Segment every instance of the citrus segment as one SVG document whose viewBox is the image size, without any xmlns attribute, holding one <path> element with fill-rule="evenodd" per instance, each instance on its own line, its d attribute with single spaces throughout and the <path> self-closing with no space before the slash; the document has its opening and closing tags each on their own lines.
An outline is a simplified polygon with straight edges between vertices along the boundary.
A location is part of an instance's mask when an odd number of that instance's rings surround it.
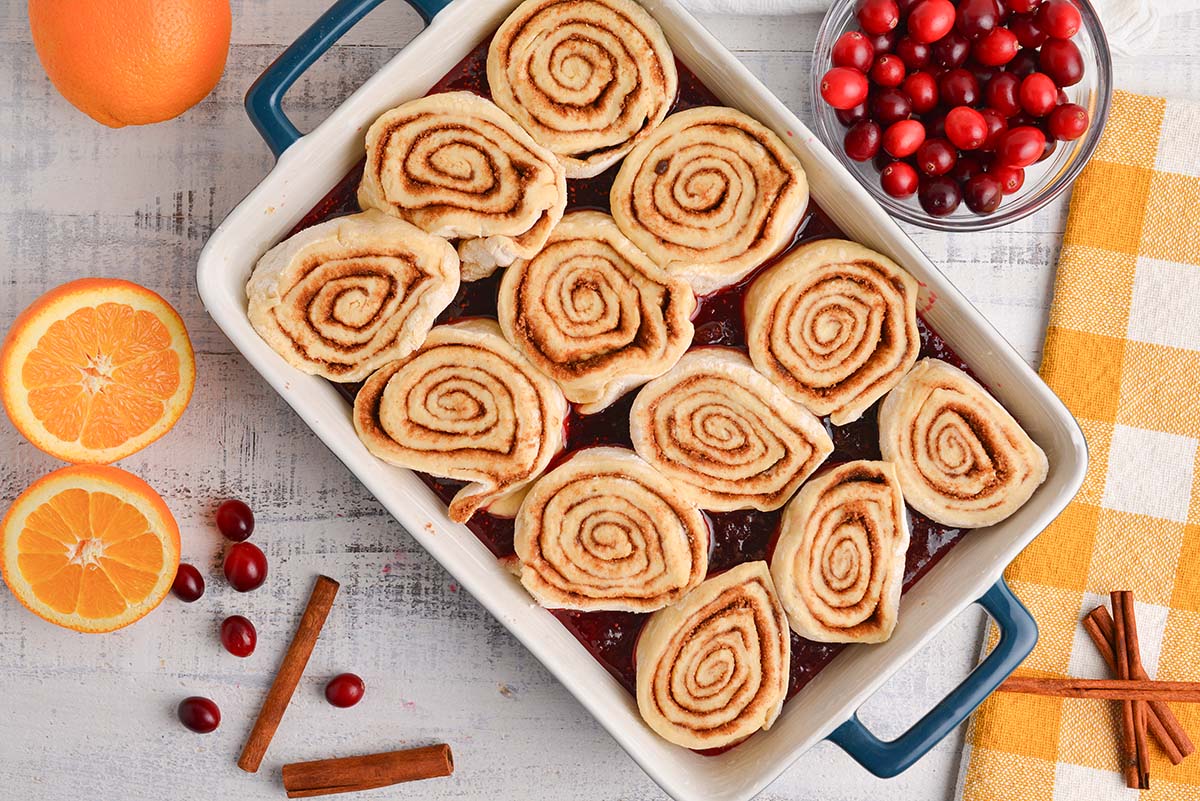
<svg viewBox="0 0 1200 801">
<path fill-rule="evenodd" d="M 108 631 L 134 623 L 157 605 L 169 590 L 179 563 L 179 534 L 177 524 L 162 499 L 142 480 L 114 467 L 83 465 L 63 468 L 39 480 L 18 497 L 0 525 L 0 572 L 13 594 L 35 614 L 64 627 L 87 632 Z"/>
<path fill-rule="evenodd" d="M 194 386 L 194 358 L 185 327 L 175 310 L 158 295 L 133 283 L 112 279 L 83 279 L 59 287 L 38 299 L 16 319 L 0 354 L 0 395 L 11 421 L 33 444 L 57 458 L 80 463 L 106 463 L 128 456 L 157 439 L 174 425 L 186 406 Z"/>
</svg>

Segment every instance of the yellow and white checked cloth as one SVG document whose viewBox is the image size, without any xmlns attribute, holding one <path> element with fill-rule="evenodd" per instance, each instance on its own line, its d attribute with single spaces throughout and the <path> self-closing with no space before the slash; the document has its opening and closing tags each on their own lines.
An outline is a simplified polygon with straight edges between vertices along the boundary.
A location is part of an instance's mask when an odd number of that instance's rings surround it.
<svg viewBox="0 0 1200 801">
<path fill-rule="evenodd" d="M 1134 590 L 1143 662 L 1152 678 L 1200 681 L 1200 106 L 1117 92 L 1100 147 L 1074 187 L 1040 373 L 1079 420 L 1090 448 L 1090 465 L 1081 492 L 1059 518 L 1012 563 L 1005 577 L 1038 621 L 1042 636 L 1019 674 L 1048 676 L 1111 677 L 1079 621 L 1114 589 Z M 1140 791 L 1126 789 L 1118 764 L 1119 704 L 996 693 L 979 709 L 969 728 L 959 784 L 963 801 L 1127 801 Z M 1172 767 L 1154 743 L 1150 790 L 1141 792 L 1145 801 L 1200 799 L 1200 752 Z M 1200 704 L 1172 706 L 1191 739 L 1200 744 Z"/>
</svg>

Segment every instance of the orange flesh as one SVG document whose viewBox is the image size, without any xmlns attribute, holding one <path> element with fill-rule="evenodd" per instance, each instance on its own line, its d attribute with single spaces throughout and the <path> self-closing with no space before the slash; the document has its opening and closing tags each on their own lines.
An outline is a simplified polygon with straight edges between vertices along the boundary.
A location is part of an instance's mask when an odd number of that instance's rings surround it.
<svg viewBox="0 0 1200 801">
<path fill-rule="evenodd" d="M 148 597 L 158 580 L 165 560 L 163 542 L 150 528 L 148 520 L 137 508 L 109 493 L 67 488 L 29 514 L 18 540 L 18 568 L 37 599 L 61 614 L 75 614 L 94 619 L 115 617 Z"/>
<path fill-rule="evenodd" d="M 51 324 L 23 363 L 22 378 L 31 411 L 50 433 L 64 441 L 77 441 L 88 450 L 114 447 L 144 433 L 165 416 L 166 404 L 180 385 L 180 358 L 172 348 L 170 332 L 154 314 L 117 303 L 102 303 L 95 307 L 84 307 Z"/>
</svg>

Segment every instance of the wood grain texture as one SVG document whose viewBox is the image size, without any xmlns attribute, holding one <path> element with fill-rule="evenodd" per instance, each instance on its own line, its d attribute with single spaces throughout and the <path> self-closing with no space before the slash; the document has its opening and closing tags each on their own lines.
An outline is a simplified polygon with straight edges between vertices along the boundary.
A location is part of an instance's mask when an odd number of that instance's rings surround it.
<svg viewBox="0 0 1200 801">
<path fill-rule="evenodd" d="M 165 497 L 182 525 L 184 558 L 200 567 L 209 582 L 205 598 L 190 606 L 169 597 L 161 609 L 130 629 L 101 637 L 73 634 L 35 619 L 0 589 L 0 788 L 23 801 L 284 797 L 278 769 L 286 762 L 445 742 L 455 750 L 459 770 L 448 780 L 374 791 L 370 798 L 650 800 L 664 797 L 577 702 L 395 523 L 237 354 L 203 311 L 194 287 L 195 258 L 213 228 L 271 167 L 271 157 L 242 112 L 242 94 L 259 72 L 328 4 L 328 0 L 234 0 L 234 40 L 225 76 L 213 94 L 181 118 L 158 126 L 109 130 L 76 113 L 49 85 L 30 42 L 24 2 L 0 7 L 0 328 L 6 329 L 17 312 L 48 288 L 82 275 L 118 276 L 146 284 L 175 304 L 188 324 L 197 352 L 199 382 L 191 407 L 168 437 L 120 464 L 149 480 Z M 1038 359 L 1066 207 L 1064 201 L 999 232 L 950 236 L 909 228 L 916 241 L 1030 362 Z M 828 743 L 814 749 L 763 794 L 764 799 L 841 801 L 950 799 L 962 740 L 959 732 L 899 779 L 876 781 Z M 310 128 L 381 65 L 420 28 L 416 15 L 399 2 L 385 4 L 306 74 L 285 103 L 301 129 Z M 869 702 L 862 716 L 882 737 L 895 737 L 962 679 L 979 654 L 981 613 L 972 610 L 956 620 Z M 339 579 L 343 590 L 261 771 L 251 777 L 234 763 L 315 576 L 320 572 Z M 807 15 L 772 19 L 705 18 L 703 22 L 802 117 L 807 117 L 812 44 L 820 17 Z M 1118 86 L 1200 99 L 1199 10 L 1171 19 L 1151 53 L 1135 61 L 1117 61 Z M 211 522 L 216 504 L 229 495 L 247 500 L 258 514 L 255 541 L 271 559 L 270 579 L 261 591 L 238 595 L 220 577 L 221 542 Z M 0 426 L 0 500 L 5 506 L 33 480 L 59 465 L 20 438 L 5 419 Z M 177 701 L 192 693 L 210 696 L 222 706 L 223 726 L 211 735 L 192 735 L 173 719 Z M 222 652 L 216 631 L 221 618 L 236 613 L 251 617 L 259 632 L 258 651 L 243 661 Z M 335 710 L 320 695 L 325 679 L 347 669 L 366 678 L 367 696 L 355 709 Z"/>
</svg>

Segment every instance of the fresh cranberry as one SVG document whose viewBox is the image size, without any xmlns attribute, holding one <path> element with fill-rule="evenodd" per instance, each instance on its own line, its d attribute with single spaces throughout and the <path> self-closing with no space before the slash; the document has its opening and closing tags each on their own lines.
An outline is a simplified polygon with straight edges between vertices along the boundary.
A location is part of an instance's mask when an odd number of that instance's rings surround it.
<svg viewBox="0 0 1200 801">
<path fill-rule="evenodd" d="M 987 151 L 993 151 L 997 146 L 1000 138 L 1008 129 L 1008 120 L 1001 112 L 989 107 L 980 111 L 987 128 L 987 135 L 980 149 Z"/>
<path fill-rule="evenodd" d="M 180 563 L 172 585 L 172 592 L 181 600 L 188 603 L 196 602 L 203 595 L 205 588 L 204 580 L 198 569 L 189 563 Z"/>
<path fill-rule="evenodd" d="M 1020 46 L 1026 48 L 1039 48 L 1049 37 L 1037 22 L 1035 17 L 1031 15 L 1017 15 L 1010 21 L 1008 28 L 1016 38 Z"/>
<path fill-rule="evenodd" d="M 988 134 L 988 126 L 986 120 L 980 112 L 967 106 L 958 106 L 948 111 L 946 119 L 946 134 L 951 143 L 961 150 L 973 150 L 983 146 Z"/>
<path fill-rule="evenodd" d="M 848 127 L 868 117 L 868 111 L 866 102 L 864 102 L 852 107 L 848 109 L 835 109 L 835 116 L 842 125 Z"/>
<path fill-rule="evenodd" d="M 957 6 L 956 30 L 972 40 L 978 39 L 997 27 L 1000 15 L 1000 9 L 997 4 L 996 0 L 960 0 Z"/>
<path fill-rule="evenodd" d="M 836 109 L 849 109 L 861 103 L 866 99 L 869 87 L 866 76 L 858 70 L 846 67 L 834 67 L 824 74 L 820 86 L 820 91 L 824 100 Z"/>
<path fill-rule="evenodd" d="M 896 28 L 900 19 L 900 10 L 895 0 L 863 0 L 857 12 L 857 18 L 861 27 L 866 33 L 874 35 L 886 33 Z"/>
<path fill-rule="evenodd" d="M 1020 78 L 1009 72 L 1004 72 L 989 81 L 984 90 L 985 101 L 987 106 L 1008 117 L 1018 114 L 1021 110 L 1019 95 Z"/>
<path fill-rule="evenodd" d="M 994 165 L 986 171 L 995 178 L 1000 184 L 1005 195 L 1010 195 L 1015 193 L 1020 190 L 1023 185 L 1024 179 L 1024 169 L 1003 165 Z"/>
<path fill-rule="evenodd" d="M 910 36 L 920 42 L 932 44 L 948 34 L 953 27 L 956 19 L 956 10 L 951 0 L 922 0 L 913 7 L 909 15 L 907 23 Z"/>
<path fill-rule="evenodd" d="M 228 652 L 234 656 L 244 658 L 250 656 L 256 648 L 257 636 L 255 628 L 248 618 L 238 615 L 233 615 L 223 620 L 220 626 L 220 638 L 223 645 Z"/>
<path fill-rule="evenodd" d="M 224 560 L 224 573 L 230 585 L 239 592 L 247 592 L 258 588 L 266 581 L 268 566 L 265 555 L 254 543 L 242 542 L 231 546 Z"/>
<path fill-rule="evenodd" d="M 1037 71 L 1039 55 L 1036 50 L 1029 48 L 1022 48 L 1006 66 L 1007 71 L 1018 77 L 1022 78 Z"/>
<path fill-rule="evenodd" d="M 922 173 L 931 176 L 945 175 L 953 169 L 957 161 L 957 153 L 953 146 L 945 138 L 926 139 L 916 151 L 917 166 Z"/>
<path fill-rule="evenodd" d="M 984 165 L 978 158 L 972 155 L 962 155 L 957 158 L 955 165 L 950 174 L 953 180 L 961 185 L 966 183 L 972 177 L 984 171 Z"/>
<path fill-rule="evenodd" d="M 883 189 L 890 196 L 903 199 L 912 196 L 917 190 L 919 182 L 916 170 L 908 163 L 901 161 L 893 161 L 886 165 L 880 172 L 880 182 Z"/>
<path fill-rule="evenodd" d="M 915 40 L 908 36 L 904 36 L 897 41 L 894 50 L 895 54 L 901 59 L 909 70 L 921 70 L 931 62 L 931 49 L 929 45 Z"/>
<path fill-rule="evenodd" d="M 974 176 L 966 182 L 963 188 L 963 199 L 969 209 L 976 214 L 990 214 L 998 208 L 1003 198 L 1002 188 L 998 180 L 994 176 L 982 173 Z"/>
<path fill-rule="evenodd" d="M 888 126 L 894 123 L 908 118 L 912 112 L 912 104 L 908 97 L 896 89 L 886 89 L 873 96 L 870 103 L 871 115 L 881 126 Z"/>
<path fill-rule="evenodd" d="M 1011 129 L 1000 138 L 997 147 L 997 163 L 1004 166 L 1024 168 L 1035 163 L 1043 155 L 1046 138 L 1040 129 L 1029 126 L 1023 126 Z"/>
<path fill-rule="evenodd" d="M 833 46 L 831 54 L 833 66 L 853 68 L 865 73 L 870 69 L 874 59 L 874 50 L 867 38 L 864 34 L 858 31 L 847 31 L 838 38 Z"/>
<path fill-rule="evenodd" d="M 961 201 L 961 194 L 958 184 L 945 176 L 925 178 L 921 180 L 918 192 L 918 199 L 923 209 L 932 216 L 939 217 L 950 215 L 957 209 Z"/>
<path fill-rule="evenodd" d="M 1080 12 L 1070 0 L 1046 0 L 1037 11 L 1037 19 L 1043 29 L 1052 37 L 1060 39 L 1068 39 L 1074 36 L 1080 29 L 1082 20 Z"/>
<path fill-rule="evenodd" d="M 926 135 L 924 126 L 917 120 L 902 120 L 892 124 L 883 134 L 882 144 L 885 151 L 896 158 L 905 158 L 915 153 L 924 140 Z"/>
<path fill-rule="evenodd" d="M 913 112 L 919 114 L 927 113 L 937 106 L 938 98 L 937 82 L 932 75 L 926 72 L 915 72 L 906 77 L 902 85 L 903 92 L 910 100 Z"/>
<path fill-rule="evenodd" d="M 972 59 L 967 62 L 965 67 L 975 77 L 977 82 L 981 89 L 987 85 L 990 81 L 1002 72 L 1002 68 L 984 65 Z"/>
<path fill-rule="evenodd" d="M 952 69 L 963 66 L 971 52 L 971 41 L 957 31 L 952 31 L 932 45 L 933 61 L 944 68 Z"/>
<path fill-rule="evenodd" d="M 1041 4 L 1043 0 L 1006 0 L 1006 6 L 1013 14 L 1027 14 L 1036 11 Z"/>
<path fill-rule="evenodd" d="M 1081 105 L 1069 103 L 1057 106 L 1050 114 L 1047 123 L 1049 134 L 1057 140 L 1073 141 L 1081 137 L 1088 127 L 1089 123 L 1089 116 L 1086 110 Z"/>
<path fill-rule="evenodd" d="M 1062 39 L 1050 39 L 1041 48 L 1039 56 L 1039 69 L 1051 77 L 1058 86 L 1072 86 L 1080 82 L 1084 74 L 1084 65 L 1082 55 L 1073 41 Z"/>
<path fill-rule="evenodd" d="M 1022 108 L 1028 113 L 1036 117 L 1042 117 L 1046 115 L 1056 106 L 1058 88 L 1050 77 L 1042 73 L 1036 72 L 1027 76 L 1023 79 L 1019 89 L 1019 97 Z"/>
<path fill-rule="evenodd" d="M 923 120 L 925 124 L 927 138 L 945 138 L 945 124 L 946 116 L 945 112 L 935 112 L 925 116 Z"/>
<path fill-rule="evenodd" d="M 880 54 L 892 52 L 895 46 L 898 37 L 895 30 L 884 33 L 872 35 L 868 36 L 868 40 L 871 45 L 876 56 Z"/>
<path fill-rule="evenodd" d="M 849 157 L 856 161 L 865 161 L 874 157 L 879 150 L 882 134 L 881 128 L 876 122 L 869 120 L 863 120 L 853 125 L 847 132 L 844 141 L 844 150 Z"/>
<path fill-rule="evenodd" d="M 1019 49 L 1017 38 L 1009 29 L 1000 27 L 991 31 L 976 42 L 973 49 L 974 58 L 982 64 L 995 67 L 1008 63 L 1017 53 Z"/>
<path fill-rule="evenodd" d="M 979 102 L 980 96 L 980 90 L 979 83 L 971 72 L 965 69 L 959 68 L 945 73 L 939 80 L 939 95 L 943 104 L 951 107 L 962 105 L 972 106 Z"/>
<path fill-rule="evenodd" d="M 877 85 L 890 88 L 899 86 L 904 80 L 906 73 L 904 62 L 897 56 L 893 54 L 883 54 L 877 58 L 870 72 L 870 79 Z"/>
<path fill-rule="evenodd" d="M 231 541 L 240 542 L 249 538 L 254 531 L 254 515 L 249 506 L 240 500 L 232 499 L 221 503 L 215 514 L 218 529 L 225 538 Z"/>
<path fill-rule="evenodd" d="M 1069 104 L 1071 101 L 1068 94 L 1065 89 L 1060 87 L 1057 96 L 1057 101 L 1058 105 L 1062 105 Z"/>
<path fill-rule="evenodd" d="M 177 708 L 177 717 L 185 727 L 194 732 L 203 734 L 211 732 L 218 728 L 221 718 L 219 709 L 213 701 L 207 698 L 194 696 L 182 699 Z"/>
<path fill-rule="evenodd" d="M 340 708 L 347 708 L 356 705 L 362 698 L 365 692 L 365 684 L 360 677 L 352 673 L 342 673 L 330 679 L 325 688 L 324 693 L 327 700 L 330 704 Z"/>
</svg>

